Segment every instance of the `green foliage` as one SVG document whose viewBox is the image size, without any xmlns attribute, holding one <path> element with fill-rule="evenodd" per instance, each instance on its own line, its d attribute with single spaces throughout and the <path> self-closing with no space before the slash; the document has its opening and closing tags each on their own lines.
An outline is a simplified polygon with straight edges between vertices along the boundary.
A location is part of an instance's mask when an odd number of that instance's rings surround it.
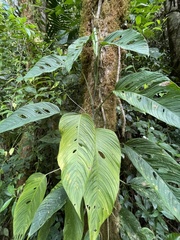
<svg viewBox="0 0 180 240">
<path fill-rule="evenodd" d="M 73 43 L 68 47 L 68 50 L 66 62 L 66 67 L 68 71 L 70 71 L 72 67 L 73 64 L 77 58 L 78 58 L 82 51 L 84 45 L 89 39 L 88 35 L 83 37 L 79 38 Z"/>
<path fill-rule="evenodd" d="M 80 240 L 85 234 L 85 239 L 95 240 L 99 238 L 101 225 L 111 213 L 119 188 L 119 178 L 121 158 L 121 151 L 118 139 L 114 132 L 106 129 L 96 129 L 90 115 L 73 113 L 67 100 L 68 88 L 72 96 L 80 75 L 79 66 L 77 60 L 81 53 L 85 44 L 91 40 L 97 58 L 101 47 L 112 45 L 137 53 L 149 55 L 149 49 L 146 41 L 142 35 L 134 30 L 120 30 L 112 33 L 99 43 L 95 29 L 91 35 L 79 38 L 68 47 L 67 54 L 64 56 L 60 46 L 69 43 L 70 33 L 76 29 L 78 23 L 67 17 L 74 13 L 75 18 L 79 14 L 80 2 L 74 5 L 74 1 L 68 0 L 61 3 L 57 1 L 48 1 L 49 38 L 55 35 L 61 38 L 55 51 L 47 51 L 48 55 L 42 58 L 42 53 L 47 45 L 42 43 L 41 36 L 34 25 L 28 25 L 25 19 L 17 17 L 1 9 L 2 24 L 6 31 L 0 31 L 0 38 L 7 40 L 7 32 L 11 29 L 11 39 L 16 40 L 13 49 L 8 48 L 5 41 L 1 45 L 6 48 L 3 56 L 7 56 L 6 65 L 1 74 L 1 88 L 6 94 L 6 100 L 2 93 L 1 102 L 1 112 L 3 116 L 15 112 L 0 123 L 0 130 L 4 139 L 8 136 L 3 132 L 46 118 L 45 126 L 34 124 L 25 131 L 30 133 L 27 138 L 28 142 L 25 146 L 12 140 L 0 152 L 3 157 L 3 163 L 2 174 L 6 174 L 11 168 L 16 173 L 15 180 L 11 177 L 6 184 L 2 183 L 4 193 L 8 183 L 8 194 L 0 200 L 0 211 L 6 216 L 10 208 L 14 209 L 13 215 L 14 235 L 15 239 L 22 239 L 27 236 L 33 239 L 52 239 L 61 238 L 60 224 L 63 220 L 59 217 L 60 211 L 64 205 L 65 221 L 63 239 L 75 239 Z M 152 121 L 143 120 L 144 116 L 141 112 L 149 114 L 170 125 L 179 127 L 179 87 L 162 74 L 148 71 L 141 71 L 119 79 L 114 94 L 132 105 L 127 107 L 128 113 L 125 117 L 132 120 L 132 126 L 127 126 L 126 130 L 135 135 L 135 140 L 129 140 L 122 145 L 123 157 L 123 165 L 130 160 L 130 164 L 121 172 L 122 179 L 127 171 L 132 171 L 126 179 L 126 184 L 122 188 L 120 198 L 122 206 L 120 214 L 121 222 L 121 236 L 122 240 L 135 239 L 145 240 L 156 239 L 175 239 L 179 237 L 176 233 L 169 234 L 168 221 L 178 222 L 180 209 L 179 174 L 179 166 L 175 159 L 179 157 L 179 148 L 172 137 L 174 145 L 167 142 L 162 128 L 158 130 L 152 129 Z M 159 7 L 150 10 L 154 3 L 132 1 L 135 13 L 136 28 L 147 37 L 150 29 L 154 32 L 160 29 L 154 27 L 153 20 L 154 13 Z M 32 174 L 28 179 L 21 194 L 22 186 L 19 187 L 17 179 L 21 181 L 21 173 L 24 169 L 22 163 L 19 163 L 22 159 L 31 171 L 46 172 L 55 167 L 51 155 L 57 154 L 56 145 L 61 138 L 58 159 L 61 172 L 57 174 L 53 180 L 49 176 L 48 183 L 48 188 L 59 182 L 44 198 L 46 187 L 46 175 L 39 173 Z M 61 108 L 63 113 L 70 109 L 71 113 L 64 113 L 60 120 L 60 138 L 55 129 L 53 116 L 61 112 L 57 106 L 46 101 L 60 104 L 65 103 Z M 33 157 L 23 155 L 29 147 L 36 157 L 32 166 L 30 163 Z M 84 233 L 84 224 L 85 214 L 87 214 L 88 232 Z M 146 14 L 149 22 L 145 24 L 145 19 L 142 15 L 142 8 Z M 9 51 L 16 53 L 11 63 L 9 56 Z M 12 204 L 15 197 L 19 198 L 13 208 Z M 13 76 L 6 75 L 12 68 Z M 30 69 L 29 62 L 33 64 L 37 62 L 34 67 Z M 174 130 L 172 135 L 178 136 L 179 132 Z M 7 230 L 4 226 L 4 235 L 8 236 Z M 23 129 L 13 135 L 22 134 Z M 8 107 L 10 98 L 12 107 Z M 18 108 L 28 102 L 32 103 Z M 28 70 L 24 78 L 21 76 Z M 51 126 L 51 130 L 47 131 L 47 127 Z M 22 153 L 20 149 L 18 145 L 22 145 Z M 12 180 L 15 186 L 9 184 Z M 19 31 L 19 36 L 15 30 L 15 28 Z M 65 30 L 58 33 L 58 29 Z M 155 57 L 159 58 L 157 51 Z M 7 159 L 4 155 L 10 155 Z M 161 25 L 161 21 L 156 23 Z M 3 138 L 0 143 L 4 142 Z M 134 110 L 138 110 L 136 114 Z"/>
<path fill-rule="evenodd" d="M 0 125 L 0 133 L 14 129 L 22 126 L 28 123 L 29 123 L 43 119 L 59 113 L 60 112 L 59 108 L 55 105 L 51 103 L 42 102 L 40 103 L 30 104 L 20 108 L 6 119 L 6 120 L 1 122 Z"/>
<path fill-rule="evenodd" d="M 156 34 L 158 31 L 162 32 L 162 26 L 164 22 L 164 19 L 160 18 L 158 14 L 161 10 L 162 12 L 164 0 L 155 0 L 151 1 L 147 0 L 140 1 L 138 0 L 134 0 L 129 3 L 131 4 L 129 17 L 128 19 L 129 23 L 133 24 L 134 29 L 141 33 L 147 38 L 154 38 Z"/>
<path fill-rule="evenodd" d="M 72 203 L 68 200 L 65 206 L 65 224 L 63 233 L 64 239 L 64 240 L 73 239 L 82 239 L 83 234 L 83 230 L 84 224 L 83 220 L 80 219 Z"/>
<path fill-rule="evenodd" d="M 118 191 L 118 183 L 120 163 L 120 153 L 119 144 L 116 136 L 111 130 L 97 129 L 96 131 L 92 120 L 88 115 L 84 114 L 79 115 L 71 114 L 66 114 L 61 118 L 60 125 L 61 138 L 60 149 L 58 156 L 58 162 L 62 171 L 61 177 L 63 185 L 71 202 L 77 213 L 80 219 L 82 219 L 81 204 L 84 196 L 84 202 L 87 210 L 89 226 L 90 239 L 96 239 L 100 231 L 100 227 L 104 221 L 111 213 Z M 68 234 L 70 232 L 66 230 Z"/>
<path fill-rule="evenodd" d="M 128 102 L 130 104 L 134 106 L 141 111 L 145 113 L 148 113 L 160 120 L 170 125 L 174 126 L 178 128 L 180 127 L 180 107 L 179 109 L 180 103 L 180 88 L 176 84 L 171 81 L 165 76 L 157 72 L 152 72 L 142 71 L 142 72 L 131 74 L 121 79 L 117 84 L 116 89 L 114 92 L 117 96 Z"/>
<path fill-rule="evenodd" d="M 131 146 L 126 145 L 124 148 L 124 151 L 138 171 L 140 172 L 145 179 L 147 183 L 147 187 L 149 187 L 155 191 L 157 195 L 157 197 L 162 200 L 160 201 L 163 203 L 163 207 L 166 207 L 172 215 L 174 215 L 180 222 L 179 213 L 180 209 L 180 205 L 179 201 L 176 197 L 173 192 L 164 180 L 159 176 L 158 171 L 150 166 L 141 155 L 136 152 L 135 148 L 133 148 L 133 145 Z M 143 146 L 146 150 L 146 147 L 150 145 L 146 142 L 145 141 L 143 145 L 141 140 L 142 147 Z M 165 171 L 165 169 L 164 169 L 160 171 Z M 153 154 L 154 153 L 154 149 L 152 153 Z"/>
<path fill-rule="evenodd" d="M 60 209 L 63 207 L 66 202 L 67 196 L 62 185 L 60 181 L 45 198 L 41 203 L 38 208 L 33 219 L 28 235 L 29 237 L 31 236 L 39 230 L 53 215 L 55 213 Z M 48 227 L 46 224 L 46 228 Z"/>
<path fill-rule="evenodd" d="M 133 213 L 128 210 L 127 208 L 123 207 L 122 207 L 120 211 L 120 222 L 122 230 L 121 235 L 122 239 L 127 240 L 125 239 L 144 240 L 153 240 L 155 236 L 154 235 L 152 231 L 151 231 L 147 228 L 141 228 L 141 226 L 139 222 L 133 214 Z"/>
<path fill-rule="evenodd" d="M 19 240 L 23 239 L 26 233 L 26 232 L 31 224 L 35 213 L 43 199 L 46 190 L 47 184 L 46 176 L 44 174 L 38 173 L 33 173 L 28 179 L 25 186 L 23 191 L 16 204 L 15 207 L 13 215 L 13 231 L 14 239 L 19 239 Z"/>
<path fill-rule="evenodd" d="M 64 56 L 59 56 L 54 54 L 52 55 L 51 55 L 41 58 L 35 65 L 24 77 L 25 79 L 32 78 L 36 77 L 44 73 L 52 72 L 59 68 L 61 68 L 65 67 L 65 63 L 66 57 Z"/>
<path fill-rule="evenodd" d="M 102 45 L 114 45 L 122 48 L 126 50 L 134 51 L 134 52 L 142 54 L 149 55 L 149 49 L 148 45 L 146 41 L 141 34 L 136 31 L 132 30 L 133 29 L 130 29 L 126 30 L 119 30 L 115 32 L 112 33 L 103 40 Z"/>
</svg>

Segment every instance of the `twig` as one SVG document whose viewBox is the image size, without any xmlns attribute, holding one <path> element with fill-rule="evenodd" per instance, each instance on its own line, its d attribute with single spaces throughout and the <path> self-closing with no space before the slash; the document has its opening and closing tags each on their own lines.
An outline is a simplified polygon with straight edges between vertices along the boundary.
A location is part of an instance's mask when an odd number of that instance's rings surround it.
<svg viewBox="0 0 180 240">
<path fill-rule="evenodd" d="M 121 69 L 121 49 L 122 48 L 118 47 L 118 61 L 117 74 L 116 82 L 120 81 L 119 80 Z"/>
<path fill-rule="evenodd" d="M 56 169 L 44 175 L 46 175 L 46 176 L 51 174 L 60 170 L 60 168 Z"/>
<path fill-rule="evenodd" d="M 99 19 L 102 5 L 102 0 L 99 0 L 98 3 L 98 7 L 96 15 L 96 18 Z"/>
<path fill-rule="evenodd" d="M 83 111 L 85 112 L 85 110 L 79 105 L 66 93 L 66 94 L 71 101 L 76 105 Z"/>
</svg>

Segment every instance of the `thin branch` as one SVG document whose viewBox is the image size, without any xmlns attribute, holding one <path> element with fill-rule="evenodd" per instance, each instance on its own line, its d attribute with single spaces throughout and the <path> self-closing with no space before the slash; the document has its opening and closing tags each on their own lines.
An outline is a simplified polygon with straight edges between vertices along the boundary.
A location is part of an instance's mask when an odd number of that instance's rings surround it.
<svg viewBox="0 0 180 240">
<path fill-rule="evenodd" d="M 121 49 L 122 48 L 118 47 L 118 61 L 117 74 L 116 82 L 120 81 L 119 80 L 121 69 Z"/>
<path fill-rule="evenodd" d="M 77 106 L 83 111 L 85 112 L 85 110 L 79 105 L 66 93 L 67 97 Z"/>
<path fill-rule="evenodd" d="M 98 7 L 96 15 L 96 18 L 99 19 L 100 18 L 100 14 L 102 5 L 102 0 L 99 0 L 98 3 Z"/>
<path fill-rule="evenodd" d="M 56 169 L 44 175 L 46 175 L 46 176 L 51 174 L 60 170 L 60 168 Z"/>
</svg>

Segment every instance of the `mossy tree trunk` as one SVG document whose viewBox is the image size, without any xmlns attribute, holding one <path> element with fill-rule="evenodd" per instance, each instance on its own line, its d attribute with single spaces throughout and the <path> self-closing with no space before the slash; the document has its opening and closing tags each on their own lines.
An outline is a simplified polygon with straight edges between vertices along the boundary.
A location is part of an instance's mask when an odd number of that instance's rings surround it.
<svg viewBox="0 0 180 240">
<path fill-rule="evenodd" d="M 119 77 L 119 72 L 121 64 L 121 52 L 118 48 L 111 46 L 102 47 L 99 53 L 98 59 L 93 52 L 92 44 L 88 43 L 84 49 L 82 55 L 82 76 L 85 86 L 83 108 L 86 112 L 92 115 L 95 121 L 96 127 L 106 128 L 116 131 L 116 98 L 110 94 L 114 88 L 117 80 Z M 80 36 L 91 35 L 94 29 L 96 30 L 98 37 L 98 41 L 102 40 L 111 33 L 119 29 L 127 10 L 128 0 L 83 0 L 80 31 Z M 119 234 L 119 202 L 117 199 L 113 213 L 107 221 L 103 225 L 101 229 L 101 239 L 106 240 L 116 240 L 120 239 Z"/>
<path fill-rule="evenodd" d="M 171 64 L 173 68 L 172 73 L 172 75 L 174 75 L 178 77 L 180 76 L 180 35 L 180 1 L 178 0 L 173 0 L 175 1 L 170 0 L 166 0 L 165 5 L 165 9 L 167 17 L 168 15 L 167 22 L 167 31 L 168 35 L 170 52 L 171 58 Z"/>
</svg>

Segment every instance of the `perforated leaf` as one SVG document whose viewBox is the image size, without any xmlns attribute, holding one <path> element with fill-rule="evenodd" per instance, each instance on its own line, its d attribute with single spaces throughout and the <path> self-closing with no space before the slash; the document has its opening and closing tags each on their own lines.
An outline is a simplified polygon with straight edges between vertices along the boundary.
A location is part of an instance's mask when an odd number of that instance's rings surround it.
<svg viewBox="0 0 180 240">
<path fill-rule="evenodd" d="M 123 99 L 133 106 L 139 109 L 145 113 L 147 113 L 168 124 L 176 127 L 180 129 L 180 88 L 176 84 L 171 81 L 167 77 L 160 73 L 156 72 L 143 71 L 143 72 L 134 73 L 120 79 L 115 89 L 114 94 L 122 99 Z"/>
<path fill-rule="evenodd" d="M 27 180 L 23 191 L 18 200 L 14 210 L 13 219 L 13 235 L 15 240 L 19 240 L 24 239 L 25 234 L 33 220 L 35 213 L 43 199 L 46 190 L 47 184 L 46 175 L 45 175 L 41 173 L 33 173 Z"/>
<path fill-rule="evenodd" d="M 74 240 L 78 240 L 82 239 L 83 234 L 83 230 L 84 226 L 83 220 L 80 220 L 80 219 L 74 207 L 70 201 L 67 201 L 66 205 L 65 206 L 65 221 L 63 233 L 63 238 L 64 240 L 68 240 L 72 239 Z"/>
<path fill-rule="evenodd" d="M 89 39 L 89 36 L 84 36 L 77 39 L 77 40 L 68 47 L 68 50 L 66 62 L 66 67 L 68 71 L 70 71 L 74 62 L 75 62 L 81 53 L 84 45 Z"/>
<path fill-rule="evenodd" d="M 84 196 L 85 205 L 87 210 L 88 217 L 89 229 L 90 240 L 96 240 L 99 233 L 100 227 L 107 217 L 111 214 L 117 195 L 119 187 L 119 178 L 121 155 L 120 148 L 118 139 L 114 132 L 110 130 L 104 129 L 96 129 L 96 153 L 93 166 L 91 172 L 90 176 L 86 185 L 86 190 Z"/>
<path fill-rule="evenodd" d="M 180 208 L 180 203 L 165 181 L 161 178 L 157 171 L 154 169 L 143 159 L 142 154 L 137 153 L 135 148 L 134 150 L 132 146 L 125 145 L 124 150 L 125 153 L 131 161 L 136 168 L 141 174 L 145 179 L 149 185 L 157 194 L 162 201 L 165 206 L 169 211 L 172 215 L 174 215 L 180 222 L 180 214 L 179 216 Z M 145 154 L 145 150 L 144 148 L 144 152 Z"/>
<path fill-rule="evenodd" d="M 29 104 L 22 107 L 15 111 L 14 113 L 4 120 L 0 122 L 0 133 L 7 131 L 12 130 L 19 127 L 23 126 L 26 124 L 43 119 L 54 115 L 60 113 L 60 112 L 59 108 L 55 105 L 51 103 L 47 102 L 41 102 L 39 103 Z"/>
<path fill-rule="evenodd" d="M 36 63 L 34 67 L 30 69 L 24 77 L 25 79 L 32 78 L 36 77 L 44 73 L 52 72 L 59 68 L 65 68 L 65 66 L 66 56 L 61 56 L 53 54 L 48 56 L 43 57 Z"/>
<path fill-rule="evenodd" d="M 58 163 L 61 169 L 61 177 L 63 186 L 68 196 L 79 216 L 81 218 L 80 209 L 82 198 L 84 194 L 85 188 L 86 183 L 92 168 L 95 150 L 95 143 L 94 145 L 95 137 L 95 129 L 94 124 L 92 120 L 89 115 L 85 114 L 74 114 L 70 113 L 62 116 L 59 127 L 61 135 L 60 149 L 58 156 Z"/>
<path fill-rule="evenodd" d="M 42 202 L 38 208 L 33 219 L 32 224 L 29 231 L 28 235 L 29 237 L 31 236 L 41 228 L 49 218 L 51 218 L 53 214 L 63 207 L 66 201 L 67 197 L 67 196 L 63 187 L 61 183 L 59 183 L 46 197 Z"/>
<path fill-rule="evenodd" d="M 143 36 L 143 35 L 132 29 L 129 29 L 125 30 L 119 30 L 112 33 L 103 40 L 102 45 L 115 45 L 122 48 L 123 49 L 129 50 L 142 54 L 149 55 L 149 48 L 147 42 Z"/>
</svg>

